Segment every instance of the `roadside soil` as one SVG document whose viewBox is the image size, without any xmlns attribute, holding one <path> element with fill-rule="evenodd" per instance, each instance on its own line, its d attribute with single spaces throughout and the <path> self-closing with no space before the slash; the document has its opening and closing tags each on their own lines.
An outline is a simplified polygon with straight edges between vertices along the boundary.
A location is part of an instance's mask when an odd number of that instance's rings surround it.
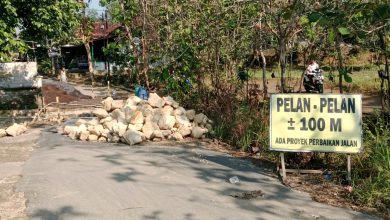
<svg viewBox="0 0 390 220">
<path fill-rule="evenodd" d="M 39 137 L 40 131 L 35 129 L 33 129 L 22 135 L 16 138 L 10 137 L 5 137 L 0 139 L 0 219 L 28 219 L 24 211 L 26 208 L 26 200 L 23 192 L 15 192 L 15 184 L 20 180 L 21 176 L 22 167 L 29 157 L 34 148 L 34 146 Z"/>
</svg>

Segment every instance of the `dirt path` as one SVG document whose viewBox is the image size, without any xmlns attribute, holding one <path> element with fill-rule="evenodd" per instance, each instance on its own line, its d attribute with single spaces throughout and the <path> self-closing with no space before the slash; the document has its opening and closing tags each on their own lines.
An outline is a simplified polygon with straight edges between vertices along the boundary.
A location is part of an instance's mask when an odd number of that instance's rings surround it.
<svg viewBox="0 0 390 220">
<path fill-rule="evenodd" d="M 15 192 L 15 185 L 21 178 L 22 170 L 23 166 L 33 150 L 34 146 L 40 135 L 40 130 L 34 129 L 16 138 L 6 137 L 0 139 L 0 219 L 27 219 L 25 214 L 26 204 L 26 200 L 23 192 Z"/>
</svg>

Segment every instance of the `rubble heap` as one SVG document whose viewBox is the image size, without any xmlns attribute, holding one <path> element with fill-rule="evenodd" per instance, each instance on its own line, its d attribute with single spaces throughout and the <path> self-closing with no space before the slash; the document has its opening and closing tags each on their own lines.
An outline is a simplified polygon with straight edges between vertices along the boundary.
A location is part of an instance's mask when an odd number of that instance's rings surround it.
<svg viewBox="0 0 390 220">
<path fill-rule="evenodd" d="M 86 141 L 112 142 L 116 143 L 121 142 L 131 145 L 137 144 L 145 140 L 150 140 L 155 141 L 164 139 L 177 140 L 181 140 L 186 137 L 190 136 L 197 139 L 206 137 L 204 136 L 211 128 L 212 121 L 207 118 L 203 113 L 198 114 L 193 110 L 187 110 L 182 107 L 170 96 L 161 98 L 155 93 L 151 93 L 148 100 L 143 100 L 135 96 L 130 98 L 125 101 L 121 100 L 114 100 L 110 97 L 106 98 L 102 103 L 104 108 L 96 108 L 91 113 L 97 117 L 92 120 L 79 119 L 74 123 L 65 125 L 63 129 L 63 133 L 73 139 L 78 139 Z"/>
</svg>

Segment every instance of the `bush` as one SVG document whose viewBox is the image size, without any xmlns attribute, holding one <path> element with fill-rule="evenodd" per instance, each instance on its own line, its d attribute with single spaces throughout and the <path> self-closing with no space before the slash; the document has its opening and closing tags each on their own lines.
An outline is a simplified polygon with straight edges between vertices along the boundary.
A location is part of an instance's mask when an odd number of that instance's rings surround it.
<svg viewBox="0 0 390 220">
<path fill-rule="evenodd" d="M 380 115 L 369 119 L 365 122 L 365 153 L 359 158 L 360 163 L 354 174 L 353 185 L 354 183 L 354 189 L 352 197 L 356 203 L 375 208 L 384 213 L 385 215 L 390 216 L 390 147 L 390 123 L 387 116 Z"/>
</svg>

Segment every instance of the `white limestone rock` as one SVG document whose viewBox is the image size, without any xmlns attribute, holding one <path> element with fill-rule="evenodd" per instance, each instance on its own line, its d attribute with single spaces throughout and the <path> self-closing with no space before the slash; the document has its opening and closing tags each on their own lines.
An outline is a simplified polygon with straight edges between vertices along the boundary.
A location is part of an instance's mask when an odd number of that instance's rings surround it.
<svg viewBox="0 0 390 220">
<path fill-rule="evenodd" d="M 164 136 L 161 130 L 154 130 L 153 134 L 151 135 L 156 138 L 164 138 Z M 154 142 L 154 138 L 153 139 Z"/>
<path fill-rule="evenodd" d="M 173 114 L 176 116 L 181 115 L 182 115 L 186 114 L 186 110 L 182 107 L 179 107 L 175 109 Z"/>
<path fill-rule="evenodd" d="M 88 122 L 84 119 L 78 119 L 75 123 L 76 126 L 78 126 L 82 124 L 86 124 Z"/>
<path fill-rule="evenodd" d="M 146 115 L 146 117 L 151 115 L 152 113 L 153 115 L 153 107 L 147 103 L 141 103 L 143 104 L 139 104 L 136 109 L 138 111 L 142 112 L 145 117 Z"/>
<path fill-rule="evenodd" d="M 15 123 L 13 125 L 9 127 L 5 130 L 7 134 L 14 137 L 20 135 L 25 132 L 27 131 L 26 125 L 25 127 L 23 124 L 19 124 Z"/>
<path fill-rule="evenodd" d="M 193 120 L 194 120 L 196 114 L 195 110 L 191 109 L 192 110 L 187 110 L 186 113 L 187 118 L 192 121 Z"/>
<path fill-rule="evenodd" d="M 88 130 L 91 134 L 99 136 L 101 135 L 104 129 L 103 125 L 99 125 L 101 124 L 93 126 L 88 126 Z"/>
<path fill-rule="evenodd" d="M 158 123 L 159 128 L 162 130 L 171 130 L 174 126 L 176 122 L 175 116 L 167 115 L 163 115 L 160 119 Z"/>
<path fill-rule="evenodd" d="M 118 135 L 109 133 L 107 138 L 108 142 L 114 143 L 118 143 L 120 141 L 120 137 Z"/>
<path fill-rule="evenodd" d="M 108 129 L 103 129 L 100 135 L 102 137 L 107 138 L 110 133 L 110 130 Z"/>
<path fill-rule="evenodd" d="M 194 138 L 198 138 L 196 139 L 202 138 L 203 135 L 208 132 L 208 130 L 204 128 L 198 127 L 194 127 L 193 129 L 192 127 L 192 131 L 191 136 Z"/>
<path fill-rule="evenodd" d="M 163 137 L 167 137 L 172 134 L 171 130 L 161 130 Z"/>
<path fill-rule="evenodd" d="M 175 101 L 171 96 L 166 96 L 168 97 L 163 97 L 163 101 L 164 100 L 166 105 L 172 106 Z"/>
<path fill-rule="evenodd" d="M 107 142 L 107 138 L 105 137 L 99 137 L 98 140 L 98 142 Z"/>
<path fill-rule="evenodd" d="M 123 136 L 124 140 L 125 138 L 126 143 L 130 145 L 134 145 L 142 142 L 142 136 L 140 132 L 135 131 L 131 130 L 127 130 Z"/>
<path fill-rule="evenodd" d="M 119 121 L 124 121 L 125 119 L 125 113 L 123 112 L 119 109 L 116 109 L 110 113 L 110 116 L 114 119 L 118 120 Z"/>
<path fill-rule="evenodd" d="M 84 130 L 80 132 L 79 139 L 83 141 L 89 140 L 88 139 L 89 135 L 90 135 L 89 131 L 85 130 Z"/>
<path fill-rule="evenodd" d="M 149 100 L 148 98 L 148 103 L 153 107 L 157 108 L 161 108 L 165 103 L 165 101 L 159 96 L 155 93 L 150 93 Z"/>
<path fill-rule="evenodd" d="M 107 111 L 110 111 L 112 107 L 113 98 L 111 97 L 107 97 L 106 99 L 102 101 L 103 108 Z"/>
<path fill-rule="evenodd" d="M 183 137 L 189 136 L 192 132 L 192 128 L 191 124 L 187 124 L 180 126 L 178 130 L 178 131 L 182 136 Z"/>
<path fill-rule="evenodd" d="M 92 119 L 87 121 L 85 124 L 92 126 L 95 126 L 99 124 L 99 119 L 95 118 Z"/>
<path fill-rule="evenodd" d="M 100 108 L 96 108 L 92 111 L 92 115 L 93 114 L 99 118 L 102 119 L 102 118 L 106 118 L 108 116 L 108 112 L 104 109 Z"/>
<path fill-rule="evenodd" d="M 129 124 L 127 129 L 130 129 L 136 131 L 141 131 L 144 125 L 142 124 Z"/>
<path fill-rule="evenodd" d="M 110 120 L 112 121 L 107 121 L 103 123 L 103 127 L 111 131 L 113 131 L 113 125 L 118 123 L 118 121 L 116 120 Z"/>
<path fill-rule="evenodd" d="M 112 103 L 111 108 L 110 110 L 112 111 L 116 109 L 121 109 L 124 105 L 124 101 L 122 100 L 113 100 Z"/>
<path fill-rule="evenodd" d="M 190 120 L 184 115 L 177 115 L 175 116 L 176 122 L 175 127 L 179 128 L 183 125 L 188 125 L 190 124 Z"/>
<path fill-rule="evenodd" d="M 129 122 L 131 124 L 143 124 L 144 122 L 144 117 L 142 112 L 140 111 L 134 111 L 132 115 Z"/>
<path fill-rule="evenodd" d="M 145 123 L 142 128 L 142 132 L 143 132 L 146 138 L 146 139 L 151 140 L 149 139 L 153 138 L 153 135 L 156 130 L 159 130 L 159 126 L 154 122 L 149 121 L 145 122 Z"/>
<path fill-rule="evenodd" d="M 5 129 L 0 129 L 0 138 L 8 135 L 7 134 L 7 133 Z"/>
<path fill-rule="evenodd" d="M 99 137 L 98 136 L 94 134 L 90 134 L 88 137 L 88 141 L 97 141 Z"/>
<path fill-rule="evenodd" d="M 64 127 L 63 133 L 66 135 L 67 135 L 74 131 L 75 132 L 77 133 L 78 129 L 78 126 L 72 125 L 68 125 Z"/>
<path fill-rule="evenodd" d="M 126 131 L 128 126 L 128 125 L 118 122 L 118 123 L 113 124 L 112 131 L 120 137 L 122 137 Z"/>
<path fill-rule="evenodd" d="M 183 136 L 178 132 L 174 132 L 171 136 L 172 136 L 172 139 L 179 141 L 179 140 L 183 140 Z"/>
<path fill-rule="evenodd" d="M 204 125 L 206 124 L 208 120 L 207 116 L 202 113 L 195 115 L 194 120 L 195 123 L 199 125 Z"/>
<path fill-rule="evenodd" d="M 161 113 L 164 115 L 173 115 L 173 111 L 174 111 L 173 107 L 168 105 L 166 105 L 161 109 Z"/>
</svg>

